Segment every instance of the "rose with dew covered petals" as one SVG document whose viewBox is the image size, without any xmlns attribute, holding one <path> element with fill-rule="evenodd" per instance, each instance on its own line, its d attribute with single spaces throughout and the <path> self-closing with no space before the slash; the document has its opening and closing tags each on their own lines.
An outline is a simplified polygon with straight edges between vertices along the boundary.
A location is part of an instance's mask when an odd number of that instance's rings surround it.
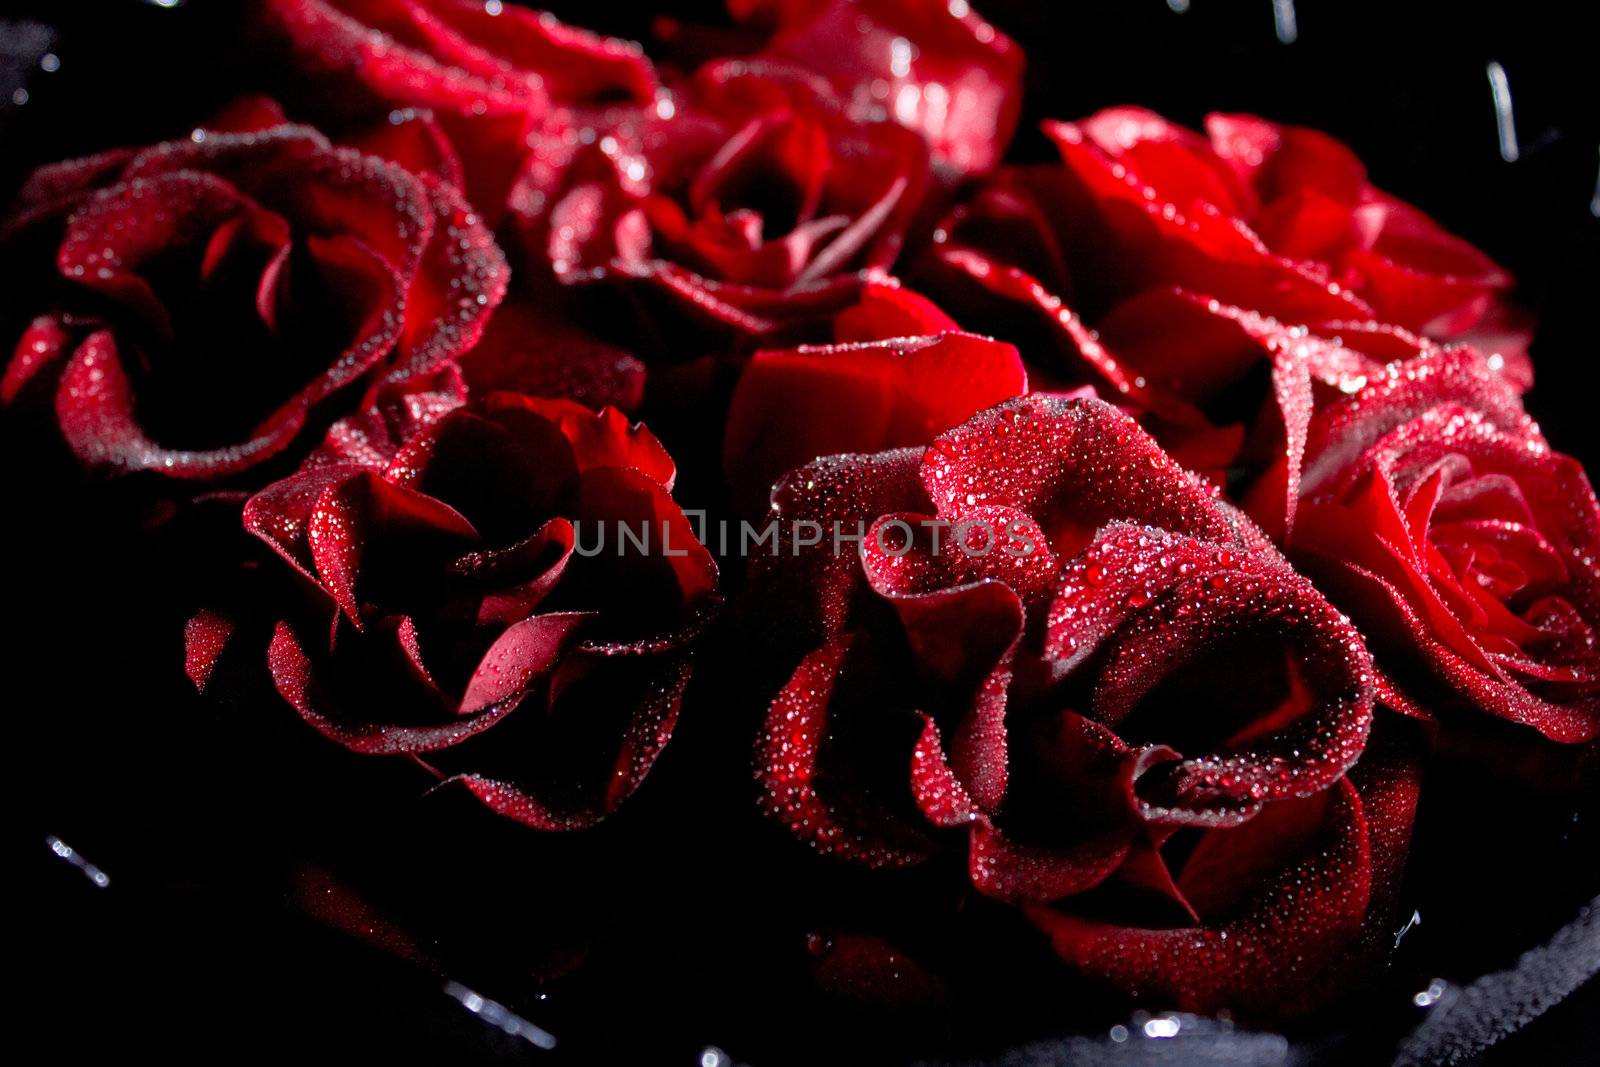
<svg viewBox="0 0 1600 1067">
<path fill-rule="evenodd" d="M 609 314 L 615 314 L 615 286 L 633 297 L 643 332 L 680 352 L 685 323 L 733 337 L 771 337 L 802 324 L 825 320 L 852 301 L 871 271 L 894 261 L 929 182 L 927 150 L 919 136 L 895 124 L 855 122 L 826 83 L 797 69 L 730 60 L 707 65 L 673 98 L 593 130 L 579 142 L 558 136 L 541 140 L 515 201 L 529 254 L 560 281 L 579 291 L 599 286 Z"/>
<path fill-rule="evenodd" d="M 1468 349 L 1431 352 L 1424 358 L 1392 365 L 1347 395 L 1332 394 L 1309 419 L 1297 485 L 1290 548 L 1336 601 L 1352 612 L 1383 649 L 1386 668 L 1441 707 L 1461 705 L 1531 727 L 1552 740 L 1576 744 L 1600 736 L 1600 653 L 1595 646 L 1600 607 L 1600 507 L 1587 477 L 1577 461 L 1553 450 L 1490 362 Z"/>
<path fill-rule="evenodd" d="M 1323 289 L 1308 304 L 1294 288 L 1262 277 L 1260 262 L 1241 274 L 1198 259 L 1175 261 L 1162 244 L 1140 236 L 1139 226 L 1164 227 L 1165 212 L 1130 215 L 1129 232 L 1112 232 L 1077 187 L 1069 169 L 1023 166 L 1004 169 L 970 193 L 939 220 L 931 243 L 917 252 L 903 268 L 915 285 L 960 313 L 964 326 L 1005 336 L 1025 352 L 1036 389 L 1089 384 L 1130 411 L 1185 465 L 1228 482 L 1229 490 L 1244 493 L 1303 431 L 1313 390 L 1357 388 L 1391 362 L 1409 360 L 1441 346 L 1439 340 L 1388 320 L 1373 319 L 1371 307 L 1352 298 L 1329 302 Z M 1531 385 L 1531 365 L 1519 347 L 1506 347 L 1487 356 L 1496 373 L 1521 390 Z M 1286 518 L 1256 512 L 1277 537 Z M 1497 339 L 1473 330 L 1473 338 L 1491 343 Z"/>
<path fill-rule="evenodd" d="M 328 140 L 305 126 L 281 125 L 240 135 L 200 132 L 193 138 L 42 167 L 26 183 L 5 227 L 5 255 L 19 275 L 19 302 L 34 309 L 0 387 L 6 405 L 32 400 L 50 408 L 59 434 L 85 467 L 109 472 L 152 471 L 176 479 L 215 480 L 248 472 L 298 443 L 307 424 L 341 402 L 355 408 L 364 386 L 427 374 L 473 345 L 506 287 L 506 266 L 489 233 L 454 187 Z"/>
<path fill-rule="evenodd" d="M 573 402 L 495 392 L 464 405 L 449 387 L 422 394 L 391 394 L 372 410 L 337 424 L 301 471 L 260 491 L 244 507 L 244 526 L 312 584 L 311 602 L 285 612 L 271 638 L 267 661 L 277 693 L 316 730 L 356 752 L 412 756 L 469 790 L 493 810 L 542 830 L 588 826 L 613 811 L 638 787 L 671 735 L 698 636 L 715 601 L 716 567 L 671 496 L 674 465 L 652 434 L 610 409 L 594 412 Z M 203 683 L 233 630 L 206 616 L 190 624 L 190 674 Z M 622 526 L 654 550 L 625 547 Z"/>
<path fill-rule="evenodd" d="M 787 475 L 773 490 L 772 505 L 784 536 L 815 523 L 826 531 L 822 544 L 756 560 L 744 606 L 751 621 L 768 623 L 795 666 L 771 704 L 755 760 L 768 812 L 819 851 L 874 867 L 909 867 L 963 841 L 971 886 L 1000 901 L 1077 916 L 1080 902 L 1154 906 L 1157 927 L 1216 937 L 1234 911 L 1208 904 L 1227 892 L 1248 905 L 1292 872 L 1339 906 L 1276 909 L 1270 935 L 1301 959 L 1270 978 L 1310 987 L 1367 919 L 1375 898 L 1372 853 L 1358 788 L 1345 777 L 1361 756 L 1371 724 L 1376 678 L 1360 635 L 1248 520 L 1175 463 L 1127 416 L 1096 400 L 1033 393 L 980 413 L 923 448 L 824 458 Z M 1189 875 L 1196 839 L 1220 850 L 1291 824 L 1305 829 L 1256 869 Z M 1260 972 L 1233 973 L 1225 958 L 1210 991 L 1185 996 L 1183 971 L 1171 969 L 1167 986 L 1186 1005 L 1259 1007 L 1277 991 Z M 1114 946 L 1094 961 L 1061 952 L 1084 969 L 1130 986 Z M 859 535 L 855 553 L 835 554 L 828 541 L 836 528 Z M 1395 871 L 1385 870 L 1379 888 L 1387 900 Z"/>
<path fill-rule="evenodd" d="M 1072 244 L 1121 254 L 1099 263 L 1085 257 L 1074 264 L 1074 279 L 1090 295 L 1111 286 L 1128 293 L 1156 284 L 1176 284 L 1292 322 L 1368 319 L 1390 322 L 1441 340 L 1470 339 L 1474 331 L 1494 331 L 1513 317 L 1507 299 L 1512 278 L 1480 252 L 1411 206 L 1370 184 L 1363 163 L 1347 147 L 1320 131 L 1281 125 L 1248 115 L 1208 115 L 1204 137 L 1139 108 L 1111 108 L 1078 122 L 1047 122 L 1045 130 L 1063 155 L 1053 216 Z M 1519 338 L 1503 354 L 1525 361 L 1525 337 Z"/>
</svg>

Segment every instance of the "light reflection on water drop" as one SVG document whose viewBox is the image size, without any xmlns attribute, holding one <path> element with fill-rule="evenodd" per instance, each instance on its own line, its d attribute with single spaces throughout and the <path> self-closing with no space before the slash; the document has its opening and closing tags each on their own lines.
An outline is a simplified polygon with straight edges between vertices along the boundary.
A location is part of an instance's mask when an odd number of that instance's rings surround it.
<svg viewBox="0 0 1600 1067">
<path fill-rule="evenodd" d="M 509 1035 L 519 1037 L 540 1049 L 551 1050 L 556 1047 L 556 1039 L 553 1035 L 523 1018 L 500 1003 L 489 999 L 457 982 L 447 980 L 443 991 L 470 1012 Z"/>
<path fill-rule="evenodd" d="M 74 849 L 57 836 L 49 835 L 46 839 L 47 847 L 58 857 L 80 871 L 96 886 L 103 889 L 109 886 L 110 878 L 104 871 L 88 861 Z"/>
<path fill-rule="evenodd" d="M 1442 998 L 1449 987 L 1444 980 L 1436 978 L 1430 982 L 1427 988 L 1414 994 L 1411 1000 L 1415 1006 L 1425 1008 L 1431 1006 Z"/>
</svg>

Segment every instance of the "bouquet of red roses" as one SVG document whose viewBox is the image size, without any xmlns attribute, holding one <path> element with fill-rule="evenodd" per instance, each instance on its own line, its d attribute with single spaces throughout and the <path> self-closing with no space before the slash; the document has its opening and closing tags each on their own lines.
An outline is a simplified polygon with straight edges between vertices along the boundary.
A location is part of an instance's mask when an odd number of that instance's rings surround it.
<svg viewBox="0 0 1600 1067">
<path fill-rule="evenodd" d="M 360 756 L 414 767 L 420 788 L 472 797 L 527 835 L 585 833 L 655 798 L 636 794 L 687 722 L 754 784 L 742 801 L 788 830 L 784 861 L 983 902 L 1019 920 L 1006 933 L 1072 974 L 1162 1008 L 1277 1022 L 1333 1004 L 1381 966 L 1404 919 L 1400 891 L 1427 760 L 1493 732 L 1541 758 L 1600 737 L 1600 505 L 1580 464 L 1553 448 L 1524 408 L 1530 331 L 1506 270 L 1372 182 L 1358 156 L 1327 134 L 1240 114 L 1210 114 L 1198 131 L 1132 106 L 1042 125 L 1053 158 L 1007 154 L 1022 111 L 1024 49 L 961 0 L 731 0 L 720 24 L 658 19 L 655 54 L 500 0 L 264 0 L 248 16 L 249 39 L 280 75 L 152 145 L 123 145 L 35 169 L 5 213 L 5 417 L 36 446 L 42 482 L 138 512 L 145 537 L 178 538 L 184 670 L 206 699 L 250 703 Z M 812 975 L 828 989 L 896 1002 L 941 1000 L 939 971 L 866 927 L 812 939 Z"/>
</svg>

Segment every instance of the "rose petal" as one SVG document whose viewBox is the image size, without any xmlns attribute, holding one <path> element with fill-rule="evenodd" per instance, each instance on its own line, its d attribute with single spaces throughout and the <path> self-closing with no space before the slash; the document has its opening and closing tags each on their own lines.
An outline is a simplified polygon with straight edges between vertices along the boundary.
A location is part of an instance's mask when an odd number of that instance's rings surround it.
<svg viewBox="0 0 1600 1067">
<path fill-rule="evenodd" d="M 763 792 L 763 809 L 820 852 L 847 858 L 871 867 L 903 867 L 924 861 L 929 848 L 912 826 L 901 824 L 869 796 L 854 794 L 855 808 L 838 810 L 821 790 L 827 781 L 820 754 L 833 719 L 829 707 L 852 649 L 848 640 L 836 639 L 806 657 L 772 703 L 756 748 L 755 767 Z"/>
<path fill-rule="evenodd" d="M 558 426 L 570 442 L 579 472 L 609 467 L 638 471 L 669 492 L 677 474 L 672 460 L 655 436 L 641 423 L 632 423 L 618 410 L 608 407 L 596 412 L 576 402 L 560 399 L 543 399 L 500 392 L 487 397 L 486 408 L 491 413 L 516 410 L 535 412 Z"/>
<path fill-rule="evenodd" d="M 460 706 L 461 715 L 472 715 L 504 702 L 514 700 L 525 694 L 535 681 L 551 671 L 564 651 L 575 641 L 578 630 L 595 616 L 588 612 L 559 612 L 533 616 L 511 625 L 495 640 L 468 681 Z"/>
<path fill-rule="evenodd" d="M 777 475 L 822 455 L 879 450 L 923 443 L 982 409 L 1026 391 L 1028 381 L 1019 356 L 1012 346 L 969 334 L 949 333 L 862 344 L 804 347 L 792 350 L 758 352 L 745 368 L 731 403 L 724 443 L 725 470 L 737 496 L 748 501 L 763 499 Z"/>
<path fill-rule="evenodd" d="M 1144 527 L 1118 524 L 1103 529 L 1087 552 L 1064 570 L 1059 594 L 1050 612 L 1045 654 L 1073 666 L 1093 656 L 1100 665 L 1093 695 L 1096 718 L 1126 734 L 1125 720 L 1180 665 L 1228 654 L 1230 637 L 1281 642 L 1289 659 L 1289 696 L 1277 708 L 1251 708 L 1245 731 L 1235 735 L 1203 737 L 1210 750 L 1172 764 L 1146 794 L 1153 802 L 1147 817 L 1160 821 L 1211 823 L 1249 817 L 1264 799 L 1306 796 L 1326 788 L 1359 758 L 1369 730 L 1374 696 L 1372 662 L 1358 632 L 1315 589 L 1273 553 L 1250 554 Z M 1207 730 L 1236 729 L 1219 714 Z M 1170 725 L 1160 736 L 1172 738 Z"/>
<path fill-rule="evenodd" d="M 1099 525 L 1116 518 L 1132 518 L 1162 528 L 1249 547 L 1266 541 L 1258 529 L 1217 501 L 1211 489 L 1179 468 L 1133 420 L 1102 401 L 1035 393 L 992 407 L 938 438 L 925 454 L 921 478 L 941 517 L 955 519 L 979 505 L 1012 507 L 1029 514 L 1044 530 L 1056 555 L 1071 555 L 1088 542 Z"/>
<path fill-rule="evenodd" d="M 1144 929 L 1084 918 L 1041 905 L 1025 905 L 1027 916 L 1049 936 L 1056 953 L 1069 963 L 1120 988 L 1155 996 L 1181 1010 L 1210 1013 L 1225 1010 L 1270 1017 L 1282 1005 L 1286 993 L 1310 983 L 1360 929 L 1372 895 L 1372 853 L 1368 827 L 1356 788 L 1343 779 L 1332 789 L 1321 831 L 1299 859 L 1264 878 L 1235 916 L 1214 926 Z M 1252 834 L 1251 823 L 1242 828 L 1211 833 Z M 1320 798 L 1280 802 L 1316 806 Z"/>
</svg>

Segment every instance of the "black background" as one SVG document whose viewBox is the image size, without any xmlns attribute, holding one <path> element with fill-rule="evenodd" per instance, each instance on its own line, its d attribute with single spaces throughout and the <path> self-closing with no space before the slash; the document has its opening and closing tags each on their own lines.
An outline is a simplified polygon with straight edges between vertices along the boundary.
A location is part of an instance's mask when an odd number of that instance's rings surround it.
<svg viewBox="0 0 1600 1067">
<path fill-rule="evenodd" d="M 585 1060 L 603 1050 L 645 1062 L 690 1063 L 708 1042 L 758 1065 L 828 1054 L 845 1061 L 892 1049 L 986 1054 L 1022 1038 L 1117 1020 L 1119 1010 L 1018 964 L 954 1021 L 862 1015 L 810 1000 L 782 964 L 802 967 L 806 924 L 857 903 L 911 927 L 939 902 L 905 902 L 920 888 L 813 875 L 790 841 L 753 820 L 742 758 L 753 698 L 739 687 L 693 691 L 680 733 L 645 789 L 613 823 L 573 841 L 538 837 L 443 794 L 424 798 L 407 767 L 376 769 L 257 709 L 202 707 L 176 676 L 180 558 L 139 555 L 89 501 L 30 482 L 27 455 L 7 440 L 7 801 L 20 818 L 11 845 L 27 900 L 11 917 L 22 942 L 20 1024 L 62 1051 L 147 1046 L 184 1059 L 268 1050 L 319 1059 L 347 1050 L 403 1058 Z M 1140 103 L 1194 125 L 1207 110 L 1239 110 L 1328 129 L 1362 154 L 1378 184 L 1417 204 L 1512 269 L 1541 320 L 1531 407 L 1558 448 L 1600 463 L 1591 378 L 1600 290 L 1600 223 L 1591 210 L 1600 162 L 1600 66 L 1582 4 L 1481 5 L 1300 0 L 1295 43 L 1278 42 L 1269 0 L 1197 0 L 1181 15 L 1159 0 L 1040 4 L 995 0 L 977 7 L 1023 44 L 1030 59 L 1028 103 L 1015 154 L 1048 159 L 1036 120 L 1075 117 L 1114 103 Z M 1595 889 L 1592 796 L 1579 812 L 1558 793 L 1571 761 L 1537 762 L 1532 790 L 1500 773 L 1524 757 L 1516 737 L 1491 734 L 1479 751 L 1433 772 L 1409 897 L 1424 917 L 1366 1008 L 1291 1036 L 1334 1061 L 1369 1062 L 1419 1016 L 1407 998 L 1435 975 L 1459 982 L 1509 963 L 1568 919 Z M 237 25 L 241 4 L 193 1 L 170 11 L 140 0 L 0 4 L 0 11 L 48 24 L 61 68 L 47 74 L 26 58 L 26 104 L 0 94 L 0 191 L 44 160 L 180 134 L 239 89 L 265 78 Z M 309 866 L 346 875 L 436 963 L 419 968 L 302 918 L 289 905 Z M 441 971 L 510 1004 L 563 1039 L 554 1058 L 494 1032 L 439 992 Z M 1495 1053 L 1498 1062 L 1579 1062 L 1592 988 Z M 552 4 L 574 23 L 648 40 L 652 13 L 623 4 Z M 1512 88 L 1522 159 L 1501 160 L 1485 68 L 1501 62 Z M 590 945 L 600 975 L 535 982 L 525 961 L 559 957 L 565 939 Z M 57 834 L 111 874 L 103 891 L 45 851 L 45 835 Z M 714 20 L 716 4 L 672 4 L 674 15 Z M 7 29 L 4 53 L 27 52 L 28 40 Z"/>
</svg>

